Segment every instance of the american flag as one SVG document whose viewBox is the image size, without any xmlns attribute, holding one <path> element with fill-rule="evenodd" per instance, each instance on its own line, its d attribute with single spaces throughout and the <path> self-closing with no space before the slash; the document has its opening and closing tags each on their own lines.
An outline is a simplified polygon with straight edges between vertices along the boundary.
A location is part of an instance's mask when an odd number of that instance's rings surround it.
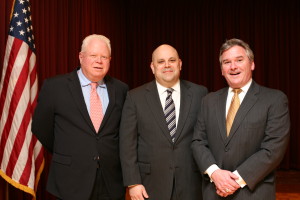
<svg viewBox="0 0 300 200">
<path fill-rule="evenodd" d="M 36 58 L 30 6 L 29 0 L 15 0 L 13 6 L 4 60 L 2 76 L 0 84 L 0 171 L 0 175 L 8 182 L 17 188 L 29 193 L 35 197 L 35 193 L 38 181 L 44 165 L 43 147 L 31 132 L 32 115 L 37 101 L 37 95 L 38 83 L 36 69 Z"/>
</svg>

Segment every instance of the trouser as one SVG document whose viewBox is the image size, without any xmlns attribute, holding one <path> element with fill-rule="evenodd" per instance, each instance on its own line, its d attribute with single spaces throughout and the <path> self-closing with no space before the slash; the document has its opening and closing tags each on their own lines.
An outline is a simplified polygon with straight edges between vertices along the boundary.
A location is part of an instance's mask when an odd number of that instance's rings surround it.
<svg viewBox="0 0 300 200">
<path fill-rule="evenodd" d="M 89 200 L 125 200 L 125 196 L 118 199 L 114 199 L 110 198 L 110 196 L 106 186 L 105 183 L 102 173 L 100 168 L 97 169 L 96 177 L 92 192 L 90 197 Z M 56 200 L 64 200 L 59 198 Z"/>
<path fill-rule="evenodd" d="M 113 200 L 111 199 L 106 186 L 105 183 L 102 173 L 100 168 L 97 169 L 96 179 L 94 184 L 94 188 L 93 189 L 90 197 L 89 200 Z"/>
<path fill-rule="evenodd" d="M 175 181 L 175 177 L 174 177 L 172 191 L 171 199 L 169 200 L 175 200 L 179 199 L 177 198 L 176 189 L 175 184 L 176 186 Z"/>
</svg>

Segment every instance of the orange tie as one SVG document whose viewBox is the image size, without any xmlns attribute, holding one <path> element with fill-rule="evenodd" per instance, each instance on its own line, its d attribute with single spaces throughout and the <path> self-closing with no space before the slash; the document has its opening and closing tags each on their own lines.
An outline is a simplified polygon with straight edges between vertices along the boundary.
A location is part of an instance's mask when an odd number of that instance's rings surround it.
<svg viewBox="0 0 300 200">
<path fill-rule="evenodd" d="M 103 119 L 103 115 L 102 104 L 100 99 L 97 93 L 97 89 L 98 83 L 91 82 L 93 83 L 89 84 L 91 85 L 90 102 L 90 114 L 91 120 L 93 124 L 96 131 L 97 133 L 99 129 L 102 121 Z"/>
<path fill-rule="evenodd" d="M 226 122 L 227 136 L 228 137 L 236 114 L 239 108 L 240 104 L 240 102 L 238 94 L 240 94 L 242 90 L 240 89 L 233 89 L 234 95 L 232 99 L 230 107 L 228 111 Z"/>
</svg>

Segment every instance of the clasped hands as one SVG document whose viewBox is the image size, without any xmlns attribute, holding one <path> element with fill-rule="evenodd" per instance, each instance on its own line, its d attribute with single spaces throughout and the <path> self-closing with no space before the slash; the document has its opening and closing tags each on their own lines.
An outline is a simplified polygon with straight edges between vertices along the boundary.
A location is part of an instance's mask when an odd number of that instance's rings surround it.
<svg viewBox="0 0 300 200">
<path fill-rule="evenodd" d="M 226 170 L 218 169 L 212 173 L 211 177 L 216 187 L 216 192 L 219 196 L 224 197 L 226 197 L 233 194 L 234 192 L 240 188 L 240 186 L 235 180 L 239 179 L 240 178 L 231 172 Z"/>
</svg>

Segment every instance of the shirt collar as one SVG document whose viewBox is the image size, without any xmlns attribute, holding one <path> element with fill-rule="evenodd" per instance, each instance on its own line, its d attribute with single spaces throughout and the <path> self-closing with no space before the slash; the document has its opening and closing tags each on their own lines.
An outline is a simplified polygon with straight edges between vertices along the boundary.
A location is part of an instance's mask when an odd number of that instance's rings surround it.
<svg viewBox="0 0 300 200">
<path fill-rule="evenodd" d="M 78 75 L 80 82 L 81 86 L 83 87 L 88 86 L 91 82 L 83 73 L 81 67 L 78 71 Z M 103 79 L 97 82 L 100 87 L 105 88 L 106 88 L 106 85 Z"/>
<path fill-rule="evenodd" d="M 159 95 L 162 95 L 168 88 L 163 86 L 156 81 L 156 83 Z M 180 92 L 180 80 L 178 80 L 171 88 L 175 90 L 173 91 Z"/>
<path fill-rule="evenodd" d="M 248 91 L 250 87 L 252 82 L 252 78 L 251 78 L 246 85 L 245 85 L 241 88 L 239 89 L 242 89 L 242 92 L 247 93 L 247 91 Z M 229 87 L 229 91 L 230 93 L 233 89 L 234 88 Z"/>
</svg>

